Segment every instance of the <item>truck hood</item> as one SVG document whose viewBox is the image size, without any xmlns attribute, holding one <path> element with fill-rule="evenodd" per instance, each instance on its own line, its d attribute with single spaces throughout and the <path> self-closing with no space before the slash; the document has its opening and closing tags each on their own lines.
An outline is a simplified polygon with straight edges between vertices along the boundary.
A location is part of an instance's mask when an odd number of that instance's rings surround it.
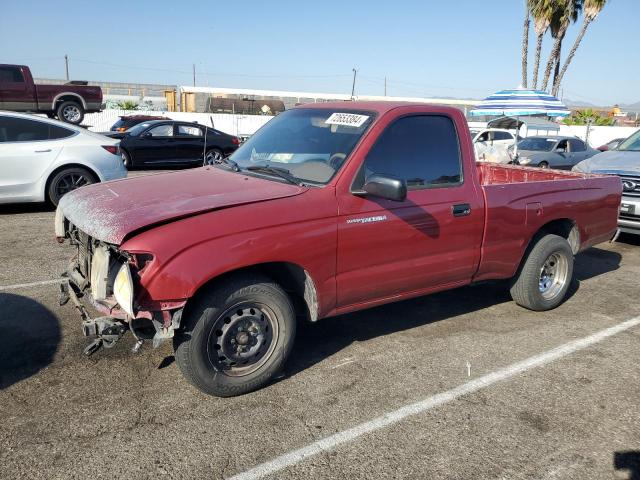
<svg viewBox="0 0 640 480">
<path fill-rule="evenodd" d="M 573 170 L 587 173 L 606 173 L 622 175 L 640 175 L 640 152 L 611 150 L 596 155 L 577 164 Z"/>
<path fill-rule="evenodd" d="M 131 233 L 157 224 L 219 209 L 302 194 L 307 188 L 240 174 L 213 167 L 205 167 L 176 172 L 146 175 L 87 186 L 69 193 L 61 199 L 59 206 L 66 219 L 90 236 L 109 243 L 119 245 Z"/>
</svg>

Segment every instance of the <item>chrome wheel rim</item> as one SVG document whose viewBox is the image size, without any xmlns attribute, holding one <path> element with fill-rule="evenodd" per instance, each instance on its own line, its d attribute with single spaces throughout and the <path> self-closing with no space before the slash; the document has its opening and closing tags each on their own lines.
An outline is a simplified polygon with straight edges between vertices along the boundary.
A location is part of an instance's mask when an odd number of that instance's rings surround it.
<svg viewBox="0 0 640 480">
<path fill-rule="evenodd" d="M 218 163 L 222 160 L 223 156 L 221 152 L 216 150 L 212 150 L 207 152 L 205 158 L 206 163 L 209 165 L 213 165 L 214 163 Z"/>
<path fill-rule="evenodd" d="M 62 176 L 58 181 L 56 185 L 56 193 L 59 199 L 60 198 L 67 193 L 76 189 L 82 186 L 87 185 L 91 183 L 90 179 L 85 176 L 81 174 L 75 173 L 69 173 L 69 174 Z"/>
<path fill-rule="evenodd" d="M 545 261 L 540 271 L 539 284 L 539 290 L 545 300 L 549 300 L 557 297 L 566 285 L 568 274 L 568 261 L 564 256 L 558 253 L 552 253 Z"/>
<path fill-rule="evenodd" d="M 71 105 L 69 105 L 64 108 L 62 112 L 62 117 L 63 115 L 64 119 L 70 122 L 75 122 L 79 121 L 81 115 L 78 107 Z"/>
<path fill-rule="evenodd" d="M 279 336 L 279 330 L 275 314 L 267 305 L 250 302 L 244 302 L 228 309 L 218 317 L 209 335 L 207 348 L 209 360 L 214 368 L 228 376 L 238 377 L 251 374 L 263 366 L 272 355 Z"/>
</svg>

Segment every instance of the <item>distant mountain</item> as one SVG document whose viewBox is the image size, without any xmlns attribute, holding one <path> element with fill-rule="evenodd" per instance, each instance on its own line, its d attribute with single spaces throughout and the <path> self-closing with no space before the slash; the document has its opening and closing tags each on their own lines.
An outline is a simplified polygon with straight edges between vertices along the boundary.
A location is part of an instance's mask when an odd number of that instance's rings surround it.
<svg viewBox="0 0 640 480">
<path fill-rule="evenodd" d="M 621 104 L 620 107 L 622 110 L 627 111 L 636 112 L 640 112 L 640 101 L 630 104 Z"/>
<path fill-rule="evenodd" d="M 582 108 L 591 108 L 596 107 L 598 106 L 594 104 L 589 102 L 565 98 L 564 97 L 563 102 L 567 107 Z"/>
</svg>

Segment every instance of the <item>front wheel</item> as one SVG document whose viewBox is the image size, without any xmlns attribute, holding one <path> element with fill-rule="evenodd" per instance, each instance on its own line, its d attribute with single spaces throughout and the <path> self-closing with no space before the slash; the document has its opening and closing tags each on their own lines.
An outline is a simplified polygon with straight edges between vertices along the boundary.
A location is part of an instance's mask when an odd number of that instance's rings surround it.
<svg viewBox="0 0 640 480">
<path fill-rule="evenodd" d="M 259 275 L 239 275 L 226 280 L 223 284 L 202 295 L 185 313 L 183 326 L 174 338 L 175 358 L 180 370 L 189 382 L 205 393 L 222 397 L 237 396 L 265 386 L 282 367 L 290 352 L 294 342 L 296 327 L 294 309 L 288 296 L 279 285 L 267 278 Z"/>
<path fill-rule="evenodd" d="M 542 162 L 537 165 L 539 167 L 537 168 L 547 169 L 549 168 L 549 164 L 546 162 Z"/>
<path fill-rule="evenodd" d="M 566 239 L 557 235 L 549 234 L 539 239 L 530 251 L 524 263 L 512 281 L 510 292 L 512 297 L 519 305 L 531 310 L 538 311 L 550 310 L 556 307 L 563 301 L 573 277 L 574 256 L 570 246 Z"/>
</svg>

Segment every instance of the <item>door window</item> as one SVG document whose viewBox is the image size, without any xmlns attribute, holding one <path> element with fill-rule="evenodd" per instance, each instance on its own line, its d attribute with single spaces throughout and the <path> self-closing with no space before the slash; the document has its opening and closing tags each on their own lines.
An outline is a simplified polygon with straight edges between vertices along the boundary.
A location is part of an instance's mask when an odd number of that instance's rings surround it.
<svg viewBox="0 0 640 480">
<path fill-rule="evenodd" d="M 583 141 L 576 139 L 571 139 L 569 140 L 570 150 L 572 152 L 582 152 L 586 150 L 586 147 Z"/>
<path fill-rule="evenodd" d="M 23 83 L 24 79 L 22 73 L 18 67 L 0 67 L 0 83 Z"/>
<path fill-rule="evenodd" d="M 17 142 L 40 141 L 60 139 L 72 136 L 76 133 L 71 130 L 51 124 L 27 119 L 12 117 L 0 117 L 0 142 Z"/>
<path fill-rule="evenodd" d="M 507 132 L 502 132 L 496 131 L 498 132 L 494 132 L 494 140 L 513 140 L 513 139 L 512 135 Z"/>
<path fill-rule="evenodd" d="M 368 154 L 365 161 L 364 176 L 367 177 L 373 173 L 391 175 L 405 180 L 410 190 L 456 185 L 462 183 L 462 174 L 460 152 L 455 126 L 449 117 L 436 115 L 421 115 L 400 118 L 386 129 Z"/>
<path fill-rule="evenodd" d="M 150 136 L 155 137 L 173 137 L 173 124 L 163 124 L 165 125 L 160 125 L 152 128 L 147 132 Z"/>
<path fill-rule="evenodd" d="M 202 129 L 198 127 L 186 125 L 178 125 L 178 130 L 177 134 L 180 136 L 184 136 L 201 137 L 203 136 Z"/>
</svg>

